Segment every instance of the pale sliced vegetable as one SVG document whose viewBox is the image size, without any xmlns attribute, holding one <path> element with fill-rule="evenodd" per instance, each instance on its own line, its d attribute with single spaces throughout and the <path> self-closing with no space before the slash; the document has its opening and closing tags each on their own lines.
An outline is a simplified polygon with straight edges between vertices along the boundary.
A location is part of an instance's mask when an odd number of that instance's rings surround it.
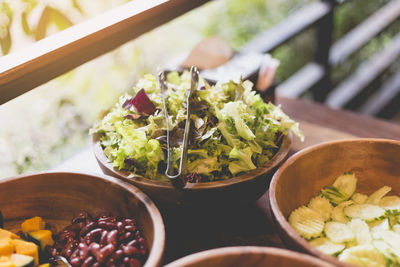
<svg viewBox="0 0 400 267">
<path fill-rule="evenodd" d="M 387 186 L 384 186 L 382 187 L 370 195 L 366 203 L 369 204 L 375 204 L 377 205 L 382 198 L 388 193 L 391 191 L 391 187 Z"/>
<path fill-rule="evenodd" d="M 302 205 L 301 207 L 293 211 L 289 217 L 289 222 L 296 231 L 302 236 L 307 239 L 315 238 L 320 236 L 323 230 L 325 224 L 323 219 L 320 214 L 309 208 Z"/>
<path fill-rule="evenodd" d="M 345 207 L 343 211 L 345 215 L 352 218 L 359 218 L 365 220 L 366 222 L 370 222 L 380 220 L 384 218 L 385 218 L 385 210 L 382 208 L 378 206 L 369 204 L 355 204 Z"/>
<path fill-rule="evenodd" d="M 400 234 L 400 224 L 395 224 L 397 225 L 393 225 L 392 228 L 395 233 Z"/>
<path fill-rule="evenodd" d="M 364 221 L 358 218 L 354 218 L 356 219 L 353 219 L 348 223 L 347 224 L 351 230 L 352 230 L 355 235 L 357 243 L 357 244 L 361 245 L 362 244 L 366 244 L 370 243 L 372 239 L 371 237 L 370 230 L 368 224 Z"/>
<path fill-rule="evenodd" d="M 309 202 L 308 207 L 321 215 L 321 216 L 324 220 L 325 221 L 329 220 L 330 217 L 333 209 L 333 207 L 328 199 L 322 196 L 319 196 L 315 197 Z"/>
<path fill-rule="evenodd" d="M 339 260 L 345 262 L 357 265 L 364 266 L 378 267 L 382 266 L 386 266 L 386 262 L 385 258 L 375 247 L 370 244 L 362 245 L 352 247 L 344 250 L 339 256 Z"/>
<path fill-rule="evenodd" d="M 385 218 L 385 219 L 369 223 L 370 231 L 373 232 L 379 231 L 388 230 L 390 229 L 389 222 L 387 218 Z"/>
<path fill-rule="evenodd" d="M 350 228 L 350 227 L 343 223 L 337 222 L 328 222 L 325 224 L 325 228 L 324 230 L 327 237 L 331 240 L 336 243 L 340 243 L 349 242 L 355 239 L 355 235 L 351 229 Z"/>
<path fill-rule="evenodd" d="M 339 222 L 346 223 L 349 221 L 348 217 L 345 216 L 343 212 L 343 210 L 345 207 L 355 203 L 351 200 L 349 200 L 344 202 L 343 202 L 338 205 L 333 209 L 332 214 L 332 220 L 335 221 Z"/>
<path fill-rule="evenodd" d="M 397 252 L 390 246 L 385 242 L 382 240 L 373 240 L 372 243 L 377 250 L 382 253 L 386 260 L 390 262 L 395 262 L 399 260 L 396 258 L 400 256 L 400 255 L 396 255 Z"/>
<path fill-rule="evenodd" d="M 385 242 L 396 251 L 396 255 L 400 256 L 400 235 L 392 231 L 387 230 L 385 231 L 377 231 L 372 233 L 372 235 L 373 239 L 380 240 L 384 241 Z"/>
<path fill-rule="evenodd" d="M 359 193 L 355 193 L 354 195 L 353 193 L 352 200 L 357 204 L 362 204 L 366 203 L 367 199 L 368 201 L 368 196 L 364 194 Z"/>
<path fill-rule="evenodd" d="M 338 244 L 334 243 L 330 240 L 328 238 L 322 237 L 320 238 L 315 239 L 311 241 L 310 240 L 310 245 L 311 245 L 319 250 L 324 253 L 330 255 L 336 255 L 342 251 L 344 248 L 345 250 L 345 245 L 343 244 Z"/>
<path fill-rule="evenodd" d="M 322 194 L 327 198 L 334 204 L 336 205 L 348 199 L 348 197 L 339 189 L 333 186 L 325 186 L 321 191 Z"/>
<path fill-rule="evenodd" d="M 400 210 L 400 197 L 396 196 L 388 196 L 381 198 L 378 205 L 386 210 L 399 212 Z"/>
<path fill-rule="evenodd" d="M 356 190 L 358 180 L 352 172 L 347 172 L 337 178 L 333 184 L 333 186 L 337 188 L 347 196 L 347 198 L 349 198 L 353 195 Z"/>
</svg>

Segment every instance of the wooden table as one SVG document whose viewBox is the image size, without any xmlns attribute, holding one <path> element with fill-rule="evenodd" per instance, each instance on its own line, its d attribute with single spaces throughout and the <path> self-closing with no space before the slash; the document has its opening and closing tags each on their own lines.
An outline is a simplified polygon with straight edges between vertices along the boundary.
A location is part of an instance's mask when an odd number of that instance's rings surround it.
<svg viewBox="0 0 400 267">
<path fill-rule="evenodd" d="M 276 233 L 272 222 L 266 192 L 256 203 L 222 209 L 211 207 L 195 208 L 159 207 L 164 219 L 166 230 L 166 248 L 164 262 L 167 263 L 176 259 L 195 252 L 213 248 L 237 245 L 253 245 L 283 247 L 284 245 Z M 351 112 L 331 109 L 315 103 L 302 100 L 295 100 L 278 97 L 277 102 L 282 105 L 283 110 L 294 119 L 300 122 L 300 127 L 307 138 L 303 143 L 296 139 L 293 142 L 291 154 L 305 147 L 326 141 L 362 137 L 384 138 L 400 140 L 400 125 L 395 124 L 384 121 L 358 115 Z M 90 147 L 51 171 L 80 171 L 101 173 Z"/>
</svg>

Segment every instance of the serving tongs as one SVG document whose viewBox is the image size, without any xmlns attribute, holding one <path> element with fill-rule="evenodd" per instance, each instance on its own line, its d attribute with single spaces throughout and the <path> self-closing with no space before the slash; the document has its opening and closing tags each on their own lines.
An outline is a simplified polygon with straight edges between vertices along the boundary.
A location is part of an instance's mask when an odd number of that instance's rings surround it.
<svg viewBox="0 0 400 267">
<path fill-rule="evenodd" d="M 175 188 L 182 188 L 186 185 L 187 165 L 187 156 L 189 139 L 190 119 L 191 109 L 190 100 L 193 94 L 198 86 L 199 76 L 199 72 L 196 67 L 192 66 L 190 70 L 191 76 L 191 84 L 190 89 L 187 89 L 185 94 L 186 100 L 186 120 L 181 153 L 180 161 L 178 170 L 178 174 L 174 174 L 173 162 L 171 153 L 170 140 L 169 117 L 166 103 L 167 99 L 167 92 L 168 88 L 166 84 L 165 72 L 160 72 L 159 77 L 159 82 L 161 90 L 164 112 L 166 122 L 167 138 L 167 166 L 165 174 L 169 179 Z"/>
</svg>

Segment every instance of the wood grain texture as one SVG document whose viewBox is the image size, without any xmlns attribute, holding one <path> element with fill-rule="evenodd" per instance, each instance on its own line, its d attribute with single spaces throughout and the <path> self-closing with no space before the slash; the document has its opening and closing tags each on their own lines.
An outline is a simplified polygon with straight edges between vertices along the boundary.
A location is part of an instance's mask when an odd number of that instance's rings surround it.
<svg viewBox="0 0 400 267">
<path fill-rule="evenodd" d="M 0 105 L 54 78 L 88 61 L 116 48 L 128 41 L 133 39 L 208 1 L 206 0 L 135 0 L 111 10 L 103 14 L 73 26 L 59 33 L 53 35 L 15 52 L 0 58 Z"/>
<path fill-rule="evenodd" d="M 307 148 L 292 156 L 275 174 L 271 182 L 269 193 L 271 209 L 278 228 L 278 232 L 287 247 L 306 252 L 337 265 L 340 263 L 335 257 L 326 255 L 313 247 L 299 235 L 295 232 L 286 219 L 294 209 L 306 204 L 313 197 L 325 186 L 332 184 L 336 178 L 344 172 L 352 171 L 358 179 L 357 193 L 370 194 L 384 185 L 392 186 L 391 194 L 400 195 L 400 141 L 380 139 L 352 139 L 354 140 L 333 141 Z"/>
<path fill-rule="evenodd" d="M 317 266 L 324 267 L 333 267 L 333 265 L 310 256 L 287 250 L 274 248 L 260 247 L 254 247 L 249 246 L 245 247 L 231 247 L 209 250 L 194 254 L 183 258 L 169 264 L 165 267 L 201 267 L 205 266 L 210 267 L 220 267 L 243 266 L 261 267 L 265 266 L 284 267 L 294 266 L 299 267 Z"/>
<path fill-rule="evenodd" d="M 150 253 L 145 266 L 160 266 L 163 255 L 165 243 L 165 234 L 163 220 L 157 208 L 151 200 L 137 188 L 111 177 L 74 173 L 39 173 L 41 174 L 28 175 L 0 180 L 0 206 L 5 219 L 5 229 L 20 229 L 20 225 L 23 220 L 35 216 L 39 216 L 49 223 L 57 233 L 70 223 L 73 217 L 82 211 L 86 211 L 93 215 L 103 212 L 111 212 L 116 215 L 136 218 L 138 225 L 146 240 Z"/>
<path fill-rule="evenodd" d="M 277 96 L 277 103 L 282 105 L 283 111 L 285 112 L 294 119 L 308 122 L 328 129 L 332 129 L 359 137 L 370 138 L 384 138 L 400 140 L 400 125 L 383 120 L 377 119 L 370 117 L 360 115 L 350 111 L 329 108 L 323 105 L 311 101 L 290 99 Z"/>
<path fill-rule="evenodd" d="M 94 135 L 93 140 L 93 147 L 96 158 L 101 168 L 104 173 L 121 179 L 137 186 L 150 196 L 153 200 L 162 203 L 167 203 L 176 205 L 217 204 L 230 204 L 244 202 L 252 202 L 258 199 L 267 189 L 273 172 L 287 157 L 290 150 L 291 139 L 290 135 L 284 137 L 280 148 L 271 160 L 262 166 L 250 172 L 230 179 L 210 182 L 194 183 L 187 183 L 183 189 L 177 189 L 169 182 L 156 181 L 133 175 L 127 172 L 119 171 L 114 169 L 113 165 L 104 154 L 103 150 L 100 144 L 98 135 Z"/>
</svg>

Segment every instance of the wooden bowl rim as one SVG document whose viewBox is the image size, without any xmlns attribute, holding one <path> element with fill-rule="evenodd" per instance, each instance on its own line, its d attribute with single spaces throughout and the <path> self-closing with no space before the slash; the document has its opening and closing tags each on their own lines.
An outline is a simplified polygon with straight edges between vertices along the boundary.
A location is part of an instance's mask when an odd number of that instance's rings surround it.
<svg viewBox="0 0 400 267">
<path fill-rule="evenodd" d="M 255 254 L 263 254 L 272 256 L 276 256 L 284 258 L 288 258 L 294 260 L 319 266 L 329 267 L 334 265 L 317 258 L 310 255 L 305 254 L 293 251 L 286 249 L 271 247 L 247 246 L 235 246 L 233 247 L 227 247 L 212 249 L 192 254 L 172 262 L 164 267 L 175 267 L 186 266 L 200 261 L 206 258 L 217 258 L 223 256 L 225 257 L 230 256 L 244 254 L 248 253 Z"/>
<path fill-rule="evenodd" d="M 0 185 L 8 182 L 27 179 L 33 179 L 38 176 L 59 175 L 87 176 L 107 182 L 113 183 L 134 195 L 145 207 L 150 216 L 154 226 L 153 229 L 153 245 L 151 246 L 149 256 L 144 266 L 160 266 L 163 257 L 165 246 L 165 228 L 163 220 L 161 215 L 157 207 L 151 199 L 144 193 L 138 188 L 132 185 L 114 177 L 102 174 L 93 173 L 71 172 L 38 172 L 40 173 L 26 174 L 20 175 L 7 178 L 0 180 Z"/>
<path fill-rule="evenodd" d="M 303 156 L 325 147 L 332 146 L 345 143 L 385 143 L 400 146 L 400 141 L 390 139 L 376 138 L 355 138 L 353 139 L 347 139 L 331 141 L 325 142 L 308 147 L 299 151 L 290 157 L 275 173 L 271 181 L 269 193 L 270 205 L 273 215 L 276 221 L 284 231 L 288 234 L 289 238 L 302 248 L 309 253 L 322 259 L 330 262 L 336 265 L 346 266 L 350 267 L 355 265 L 345 263 L 338 260 L 336 257 L 325 254 L 321 252 L 317 249 L 312 246 L 304 239 L 292 228 L 279 208 L 277 203 L 276 196 L 276 189 L 279 178 L 284 171 L 296 161 Z"/>
<path fill-rule="evenodd" d="M 290 131 L 283 139 L 280 148 L 270 160 L 262 166 L 254 170 L 239 176 L 223 180 L 210 182 L 194 183 L 187 183 L 182 190 L 187 191 L 199 191 L 232 186 L 236 184 L 251 180 L 261 175 L 265 174 L 283 162 L 289 153 L 292 140 L 292 135 Z M 170 182 L 156 181 L 142 177 L 136 176 L 130 176 L 128 172 L 119 171 L 114 169 L 111 163 L 105 155 L 99 141 L 99 134 L 94 134 L 92 139 L 93 143 L 93 148 L 95 156 L 99 164 L 103 166 L 116 175 L 126 180 L 133 180 L 140 186 L 169 189 L 175 191 L 175 187 Z"/>
</svg>

